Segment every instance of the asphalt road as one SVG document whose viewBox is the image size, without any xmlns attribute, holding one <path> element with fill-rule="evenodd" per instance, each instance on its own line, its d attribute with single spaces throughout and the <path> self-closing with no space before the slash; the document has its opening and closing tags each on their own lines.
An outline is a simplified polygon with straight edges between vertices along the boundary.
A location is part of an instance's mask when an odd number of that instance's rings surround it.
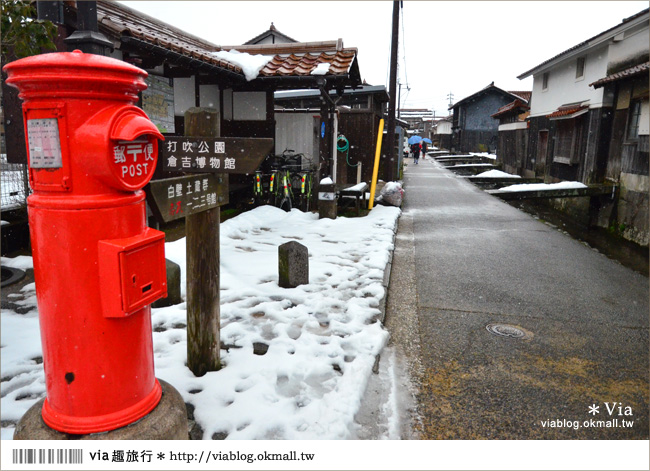
<svg viewBox="0 0 650 471">
<path fill-rule="evenodd" d="M 648 439 L 649 364 L 648 360 L 649 288 L 648 279 L 551 227 L 491 196 L 432 161 L 421 160 L 416 167 L 410 159 L 404 175 L 405 198 L 394 257 L 391 287 L 414 273 L 415 293 L 411 296 L 417 317 L 419 359 L 414 358 L 412 339 L 397 334 L 397 351 L 410 358 L 417 405 L 414 436 L 425 439 Z M 395 307 L 395 289 L 389 292 L 386 324 L 391 332 L 404 322 L 404 313 Z M 412 252 L 414 261 L 400 271 L 400 257 Z M 522 337 L 501 336 L 487 330 L 492 323 L 496 332 Z M 412 249 L 396 247 L 406 242 Z"/>
</svg>

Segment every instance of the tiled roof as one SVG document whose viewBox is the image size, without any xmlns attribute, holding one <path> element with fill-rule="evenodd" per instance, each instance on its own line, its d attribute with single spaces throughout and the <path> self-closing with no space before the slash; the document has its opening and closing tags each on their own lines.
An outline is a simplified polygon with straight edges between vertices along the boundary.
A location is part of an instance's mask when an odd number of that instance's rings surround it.
<svg viewBox="0 0 650 471">
<path fill-rule="evenodd" d="M 532 91 L 509 91 L 510 94 L 515 95 L 519 97 L 525 101 L 527 103 L 529 103 L 532 95 Z"/>
<path fill-rule="evenodd" d="M 589 106 L 587 105 L 570 105 L 564 106 L 559 107 L 557 111 L 545 116 L 550 119 L 567 118 L 577 114 L 582 112 L 588 110 Z"/>
<path fill-rule="evenodd" d="M 561 57 L 570 53 L 588 44 L 598 38 L 611 32 L 617 28 L 642 16 L 648 14 L 649 9 L 645 9 L 636 14 L 624 19 L 617 25 L 604 31 L 593 37 L 576 45 L 545 61 L 520 75 L 516 78 L 522 79 L 531 75 L 538 69 Z"/>
<path fill-rule="evenodd" d="M 102 30 L 124 41 L 134 38 L 142 44 L 158 48 L 162 51 L 170 51 L 202 62 L 239 76 L 244 80 L 244 75 L 240 66 L 218 58 L 210 53 L 234 49 L 243 53 L 269 55 L 273 56 L 272 60 L 261 70 L 258 77 L 308 77 L 319 63 L 327 62 L 331 65 L 325 77 L 335 77 L 338 81 L 347 79 L 350 85 L 359 85 L 361 82 L 356 62 L 357 48 L 343 48 L 342 40 L 302 43 L 261 44 L 229 46 L 219 46 L 192 35 L 165 23 L 113 1 L 99 0 L 97 3 L 98 21 Z"/>
<path fill-rule="evenodd" d="M 260 71 L 260 76 L 266 77 L 279 76 L 309 76 L 314 69 L 321 63 L 328 62 L 330 66 L 327 75 L 343 75 L 349 73 L 357 55 L 357 48 L 342 48 L 342 40 L 323 42 L 267 44 L 231 46 L 224 46 L 223 49 L 227 50 L 234 49 L 243 53 L 267 55 L 272 55 L 273 59 Z"/>
<path fill-rule="evenodd" d="M 650 62 L 645 62 L 645 63 L 634 66 L 619 72 L 615 73 L 591 83 L 590 85 L 597 89 L 609 83 L 628 78 L 638 76 L 643 74 L 647 74 L 650 69 Z"/>
<path fill-rule="evenodd" d="M 105 1 L 99 0 L 97 4 L 98 23 L 101 29 L 119 38 L 123 36 L 135 38 L 170 51 L 225 69 L 241 74 L 241 68 L 212 56 L 210 52 L 220 51 L 220 47 L 214 44 L 192 35 L 165 23 L 113 1 Z"/>
<path fill-rule="evenodd" d="M 474 98 L 477 98 L 481 95 L 485 94 L 489 92 L 495 92 L 502 95 L 508 96 L 512 99 L 523 98 L 512 92 L 508 92 L 494 85 L 494 81 L 491 84 L 477 92 L 471 95 L 466 97 L 454 104 L 448 107 L 448 109 L 452 109 L 457 107 L 466 102 Z"/>
<path fill-rule="evenodd" d="M 524 111 L 530 109 L 528 105 L 519 99 L 517 99 L 512 102 L 498 109 L 496 113 L 491 115 L 491 117 L 496 118 L 501 117 L 499 116 L 505 115 L 516 110 L 523 109 Z M 514 94 L 516 92 L 509 92 Z"/>
</svg>

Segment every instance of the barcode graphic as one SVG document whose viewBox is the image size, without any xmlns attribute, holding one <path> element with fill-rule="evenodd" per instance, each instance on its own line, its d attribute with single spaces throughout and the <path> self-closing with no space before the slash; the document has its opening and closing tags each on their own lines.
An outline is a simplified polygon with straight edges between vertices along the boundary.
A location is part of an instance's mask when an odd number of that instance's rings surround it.
<svg viewBox="0 0 650 471">
<path fill-rule="evenodd" d="M 13 449 L 13 464 L 83 464 L 83 449 Z"/>
</svg>

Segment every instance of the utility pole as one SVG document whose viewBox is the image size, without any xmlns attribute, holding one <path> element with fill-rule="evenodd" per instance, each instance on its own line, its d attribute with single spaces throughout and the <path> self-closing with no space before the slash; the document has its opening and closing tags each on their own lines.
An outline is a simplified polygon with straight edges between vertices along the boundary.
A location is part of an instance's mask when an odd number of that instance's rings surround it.
<svg viewBox="0 0 650 471">
<path fill-rule="evenodd" d="M 453 103 L 453 98 L 454 96 L 451 91 L 450 91 L 447 97 L 449 100 L 449 107 L 451 107 Z"/>
<path fill-rule="evenodd" d="M 389 107 L 387 121 L 387 140 L 386 145 L 387 153 L 384 172 L 386 181 L 394 181 L 396 176 L 396 167 L 397 161 L 395 157 L 395 134 L 396 122 L 395 118 L 396 112 L 397 59 L 398 51 L 399 17 L 400 1 L 393 1 L 393 7 L 392 30 L 391 55 L 390 71 L 389 94 Z"/>
<path fill-rule="evenodd" d="M 397 112 L 397 118 L 400 118 L 401 106 L 401 82 L 398 81 L 398 93 Z"/>
</svg>

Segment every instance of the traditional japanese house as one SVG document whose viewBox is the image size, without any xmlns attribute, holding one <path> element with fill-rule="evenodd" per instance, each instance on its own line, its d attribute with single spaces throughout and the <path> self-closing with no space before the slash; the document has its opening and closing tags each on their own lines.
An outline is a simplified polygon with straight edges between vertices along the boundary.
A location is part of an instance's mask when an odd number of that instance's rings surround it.
<svg viewBox="0 0 650 471">
<path fill-rule="evenodd" d="M 530 108 L 525 101 L 521 99 L 517 99 L 501 108 L 491 116 L 499 121 L 498 132 L 497 157 L 497 162 L 502 164 L 502 170 L 508 173 L 522 175 L 524 162 L 526 154 L 527 142 L 528 138 L 526 118 Z"/>
<path fill-rule="evenodd" d="M 605 174 L 606 179 L 619 184 L 620 190 L 615 210 L 615 215 L 604 213 L 599 224 L 617 228 L 626 237 L 643 245 L 648 245 L 648 203 L 650 184 L 648 175 L 649 165 L 649 144 L 650 126 L 648 74 L 650 63 L 647 61 L 615 72 L 613 68 L 609 75 L 591 84 L 595 89 L 604 88 L 607 95 L 613 95 L 614 110 L 609 142 L 609 152 Z"/>
<path fill-rule="evenodd" d="M 490 85 L 450 106 L 449 110 L 453 110 L 452 135 L 451 150 L 455 152 L 485 152 L 496 153 L 498 138 L 498 122 L 491 117 L 501 108 L 517 99 L 527 102 L 527 100 L 513 92 L 504 91 L 492 82 Z"/>
<path fill-rule="evenodd" d="M 432 139 L 433 145 L 440 149 L 449 150 L 451 147 L 452 125 L 452 116 L 449 116 L 438 120 L 434 122 L 433 135 Z"/>
<path fill-rule="evenodd" d="M 384 117 L 388 95 L 385 86 L 363 85 L 356 89 L 346 89 L 340 97 L 335 91 L 330 91 L 330 98 L 336 102 L 336 119 L 337 141 L 340 136 L 344 137 L 337 146 L 336 167 L 333 172 L 334 181 L 340 185 L 355 184 L 359 181 L 370 182 L 372 175 L 379 121 Z M 279 91 L 275 93 L 276 139 L 276 149 L 290 148 L 304 154 L 309 161 L 318 160 L 318 153 L 320 110 L 322 97 L 319 91 L 309 90 L 299 91 Z"/>
<path fill-rule="evenodd" d="M 314 89 L 328 96 L 331 90 L 342 91 L 347 88 L 361 85 L 356 48 L 344 48 L 342 40 L 305 43 L 295 42 L 272 27 L 267 34 L 259 36 L 246 45 L 219 46 L 114 1 L 96 1 L 83 4 L 96 3 L 97 30 L 104 38 L 101 45 L 105 54 L 135 65 L 147 71 L 149 89 L 142 94 L 140 105 L 165 136 L 184 135 L 184 113 L 192 107 L 208 107 L 219 111 L 221 137 L 258 137 L 275 138 L 274 92 L 278 90 Z M 10 162 L 26 163 L 22 117 L 16 90 L 6 86 L 3 81 L 3 106 L 6 118 L 7 153 Z M 51 12 L 48 18 L 58 26 L 59 37 L 56 42 L 60 52 L 77 48 L 70 40 L 77 29 L 77 3 L 62 2 L 44 2 Z M 322 108 L 321 119 L 326 135 L 319 143 L 319 159 L 328 174 L 335 155 L 335 132 L 333 126 L 333 105 L 327 102 Z M 255 76 L 248 75 L 244 66 L 222 53 L 235 49 L 243 56 L 262 54 L 271 58 Z M 160 159 L 154 179 L 167 178 L 170 174 L 162 171 Z M 311 73 L 321 64 L 329 64 L 317 75 Z M 231 191 L 239 187 L 231 174 Z"/>
<path fill-rule="evenodd" d="M 611 183 L 615 200 L 602 200 L 596 205 L 584 198 L 561 201 L 557 204 L 586 222 L 616 229 L 626 237 L 642 245 L 648 245 L 648 122 L 649 118 L 647 64 L 649 56 L 649 11 L 646 9 L 624 20 L 615 26 L 562 52 L 520 75 L 520 79 L 533 75 L 533 88 L 530 106 L 528 147 L 524 170 L 525 176 L 543 176 L 549 183 L 565 180 L 593 184 Z"/>
</svg>

